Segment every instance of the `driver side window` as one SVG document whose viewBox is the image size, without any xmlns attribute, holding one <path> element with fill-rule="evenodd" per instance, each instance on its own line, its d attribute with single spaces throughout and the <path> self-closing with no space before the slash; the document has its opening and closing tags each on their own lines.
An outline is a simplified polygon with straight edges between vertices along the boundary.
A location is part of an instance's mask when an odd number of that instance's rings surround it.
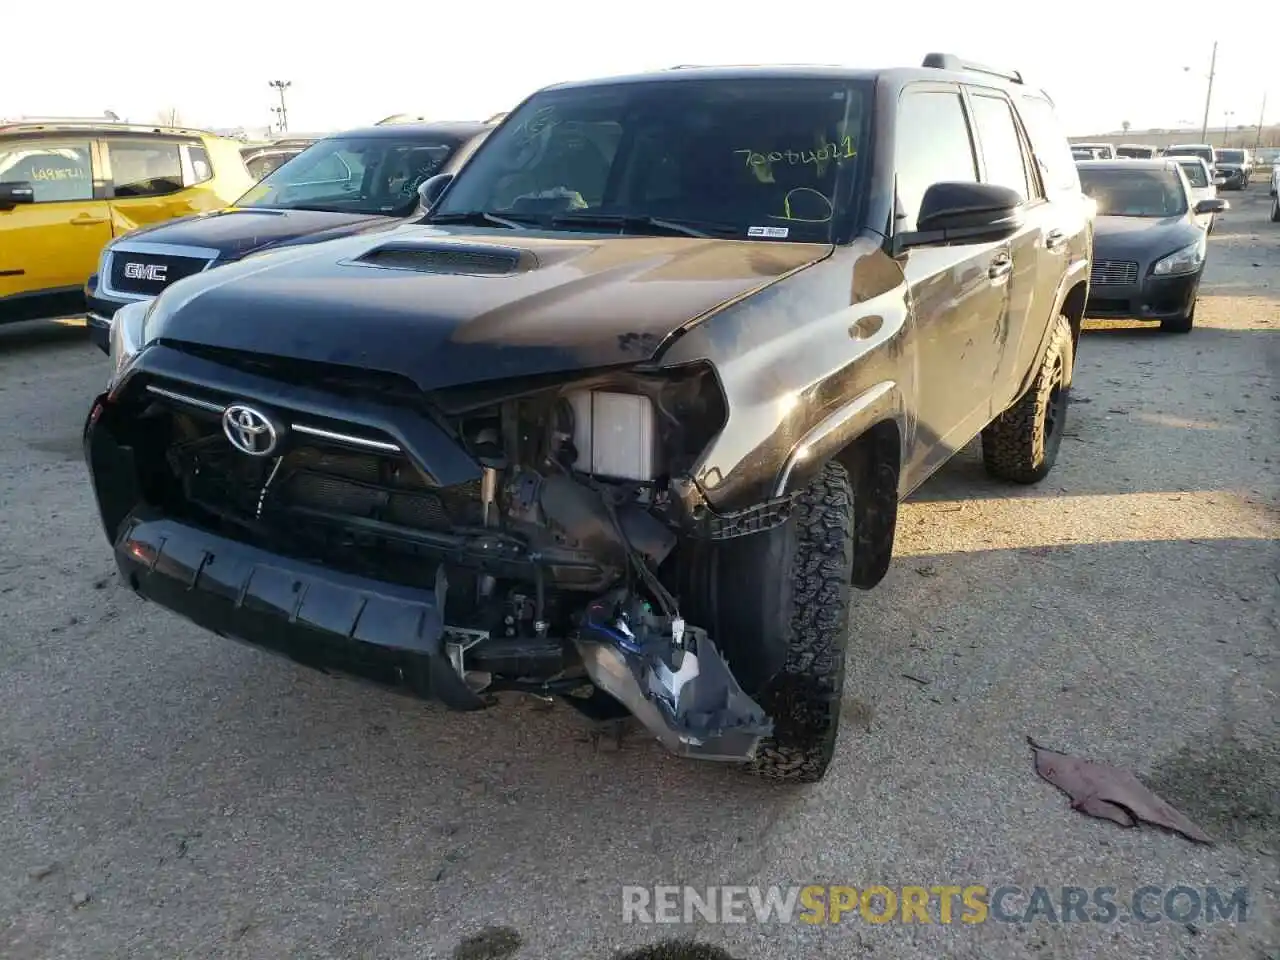
<svg viewBox="0 0 1280 960">
<path fill-rule="evenodd" d="M 977 168 L 970 128 L 958 89 L 908 89 L 900 99 L 895 136 L 895 160 L 897 199 L 896 231 L 914 231 L 921 201 L 929 186 L 938 182 L 977 182 Z"/>
</svg>

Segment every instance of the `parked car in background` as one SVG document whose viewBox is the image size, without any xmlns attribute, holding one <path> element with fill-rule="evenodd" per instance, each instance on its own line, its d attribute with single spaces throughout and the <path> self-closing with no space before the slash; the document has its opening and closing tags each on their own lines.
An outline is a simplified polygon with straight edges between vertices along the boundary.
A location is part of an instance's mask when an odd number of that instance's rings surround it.
<svg viewBox="0 0 1280 960">
<path fill-rule="evenodd" d="M 130 358 L 86 419 L 85 446 L 104 529 L 126 585 L 204 627 L 311 663 L 360 673 L 463 710 L 481 708 L 501 689 L 561 697 L 597 718 L 633 713 L 655 738 L 680 756 L 739 763 L 770 780 L 819 781 L 836 751 L 853 588 L 872 589 L 889 571 L 898 504 L 976 436 L 993 477 L 1028 485 L 1046 477 L 1061 449 L 1090 264 L 1090 210 L 1049 96 L 1008 75 L 935 53 L 916 68 L 875 71 L 817 67 L 688 68 L 548 87 L 519 104 L 455 177 L 442 173 L 424 184 L 425 219 L 377 236 L 348 237 L 187 278 L 145 307 L 123 307 L 113 338 Z"/>
<path fill-rule="evenodd" d="M 1133 159 L 1152 159 L 1158 156 L 1158 148 L 1154 146 L 1131 144 L 1122 144 L 1116 147 L 1116 154 L 1118 158 Z"/>
<path fill-rule="evenodd" d="M 252 144 L 242 147 L 242 154 L 247 168 L 254 179 L 259 181 L 315 142 L 320 137 L 316 136 L 304 137 L 300 136 L 283 138 L 271 141 Z"/>
<path fill-rule="evenodd" d="M 1183 156 L 1169 159 L 1179 165 L 1187 179 L 1191 190 L 1191 200 L 1193 207 L 1197 205 L 1203 200 L 1216 199 L 1218 195 L 1218 189 L 1206 163 L 1200 156 Z M 1197 219 L 1207 232 L 1212 232 L 1216 222 L 1216 212 L 1197 214 Z M 1223 209 L 1227 209 L 1229 205 L 1224 202 Z"/>
<path fill-rule="evenodd" d="M 1217 158 L 1216 148 L 1208 144 L 1174 144 L 1163 148 L 1162 157 L 1173 158 L 1185 156 L 1197 156 L 1204 160 L 1208 166 L 1211 173 L 1216 179 L 1218 175 L 1216 166 Z"/>
<path fill-rule="evenodd" d="M 1115 146 L 1109 143 L 1094 142 L 1072 143 L 1071 145 L 1073 149 L 1082 148 L 1094 151 L 1095 157 L 1099 159 L 1117 159 L 1117 152 Z"/>
<path fill-rule="evenodd" d="M 224 209 L 138 231 L 107 246 L 84 291 L 91 340 L 108 352 L 113 313 L 126 302 L 149 299 L 183 277 L 264 251 L 392 227 L 419 210 L 418 187 L 432 175 L 457 169 L 492 127 L 479 122 L 375 126 L 325 137 L 297 154 Z"/>
<path fill-rule="evenodd" d="M 1088 147 L 1072 146 L 1071 151 L 1072 158 L 1075 160 L 1090 160 L 1102 158 L 1102 152 L 1097 148 Z"/>
<path fill-rule="evenodd" d="M 1217 172 L 1223 179 L 1222 189 L 1237 190 L 1246 190 L 1251 180 L 1254 167 L 1254 160 L 1250 150 L 1235 148 L 1219 148 L 1216 152 L 1217 156 L 1216 165 Z"/>
<path fill-rule="evenodd" d="M 1197 294 L 1207 252 L 1208 234 L 1196 217 L 1225 209 L 1224 201 L 1216 198 L 1192 203 L 1190 185 L 1179 161 L 1161 160 L 1091 161 L 1077 163 L 1083 192 L 1097 203 L 1090 284 L 1086 314 L 1090 317 L 1159 321 L 1163 331 L 1186 333 L 1193 327 Z"/>
<path fill-rule="evenodd" d="M 84 287 L 105 245 L 115 237 L 174 218 L 227 205 L 253 184 L 240 155 L 238 142 L 193 129 L 49 118 L 0 124 L 0 323 L 84 311 Z"/>
<path fill-rule="evenodd" d="M 1269 191 L 1272 199 L 1270 219 L 1274 223 L 1280 223 L 1280 162 L 1273 164 L 1271 170 Z"/>
</svg>

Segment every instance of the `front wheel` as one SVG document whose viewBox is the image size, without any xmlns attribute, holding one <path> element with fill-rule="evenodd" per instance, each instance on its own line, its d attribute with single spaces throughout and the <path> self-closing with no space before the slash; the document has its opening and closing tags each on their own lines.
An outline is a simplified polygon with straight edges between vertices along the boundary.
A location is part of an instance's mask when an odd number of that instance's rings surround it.
<svg viewBox="0 0 1280 960">
<path fill-rule="evenodd" d="M 742 582 L 736 587 L 743 592 L 776 590 L 781 577 L 782 603 L 770 604 L 770 614 L 757 624 L 764 642 L 784 646 L 781 671 L 767 681 L 757 700 L 774 722 L 774 734 L 762 741 L 748 770 L 757 776 L 778 781 L 810 783 L 822 780 L 834 754 L 839 724 L 849 626 L 854 535 L 853 492 L 847 471 L 840 463 L 830 462 L 799 497 L 786 524 L 763 535 L 776 538 L 776 549 L 763 552 L 761 558 L 772 556 L 774 563 L 754 563 Z M 741 597 L 720 597 L 720 603 L 741 603 Z"/>
<path fill-rule="evenodd" d="M 1272 223 L 1280 223 L 1280 195 L 1278 195 L 1272 199 L 1270 219 Z"/>
<path fill-rule="evenodd" d="M 990 475 L 1003 480 L 1025 484 L 1036 483 L 1045 477 L 1053 467 L 1060 448 L 1066 418 L 1073 357 L 1073 342 L 1070 322 L 1060 314 L 1054 322 L 1048 345 L 1030 387 L 1025 394 L 984 429 L 981 438 L 984 466 Z"/>
</svg>

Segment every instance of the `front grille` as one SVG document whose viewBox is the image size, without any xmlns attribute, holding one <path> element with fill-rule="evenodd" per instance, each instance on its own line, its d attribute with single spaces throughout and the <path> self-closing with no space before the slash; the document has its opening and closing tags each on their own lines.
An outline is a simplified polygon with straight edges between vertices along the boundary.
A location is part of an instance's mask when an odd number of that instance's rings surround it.
<svg viewBox="0 0 1280 960">
<path fill-rule="evenodd" d="M 424 401 L 423 391 L 409 378 L 395 374 L 332 363 L 296 359 L 198 344 L 176 343 L 173 348 L 218 364 L 281 383 L 308 388 L 341 397 L 372 400 L 380 404 L 404 406 L 420 409 Z"/>
<path fill-rule="evenodd" d="M 433 487 L 401 453 L 352 451 L 309 438 L 297 438 L 276 458 L 252 458 L 234 449 L 223 435 L 219 421 L 211 415 L 174 408 L 174 436 L 166 457 L 186 501 L 225 520 L 265 525 L 289 534 L 297 531 L 300 522 L 327 523 L 341 527 L 345 521 L 373 521 L 409 531 L 447 531 L 457 525 L 470 525 L 479 522 L 479 487 L 477 482 L 446 488 Z"/>
<path fill-rule="evenodd" d="M 1138 274 L 1138 263 L 1131 261 L 1105 260 L 1095 260 L 1092 265 L 1091 276 L 1091 284 L 1096 286 L 1107 285 L 1124 285 L 1136 283 Z"/>
<path fill-rule="evenodd" d="M 113 250 L 111 254 L 109 272 L 110 288 L 122 293 L 150 296 L 157 295 L 173 282 L 203 271 L 210 261 L 204 258 L 146 253 L 134 253 L 127 250 Z"/>
</svg>

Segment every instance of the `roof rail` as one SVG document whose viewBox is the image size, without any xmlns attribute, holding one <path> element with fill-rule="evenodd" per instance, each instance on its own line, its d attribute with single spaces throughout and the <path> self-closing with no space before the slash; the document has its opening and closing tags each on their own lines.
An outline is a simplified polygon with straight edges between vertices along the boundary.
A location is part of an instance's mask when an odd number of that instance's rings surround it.
<svg viewBox="0 0 1280 960">
<path fill-rule="evenodd" d="M 977 63 L 965 60 L 955 55 L 935 52 L 927 54 L 922 63 L 922 67 L 959 72 L 979 73 L 996 77 L 1015 83 L 1022 84 L 1024 79 L 1019 71 L 1003 71 Z"/>
<path fill-rule="evenodd" d="M 205 130 L 183 126 L 172 126 L 164 124 L 143 124 L 115 121 L 104 118 L 34 117 L 23 117 L 14 119 L 0 121 L 0 130 L 11 132 L 27 129 L 34 130 L 65 130 L 104 129 L 125 132 L 204 134 Z"/>
</svg>

